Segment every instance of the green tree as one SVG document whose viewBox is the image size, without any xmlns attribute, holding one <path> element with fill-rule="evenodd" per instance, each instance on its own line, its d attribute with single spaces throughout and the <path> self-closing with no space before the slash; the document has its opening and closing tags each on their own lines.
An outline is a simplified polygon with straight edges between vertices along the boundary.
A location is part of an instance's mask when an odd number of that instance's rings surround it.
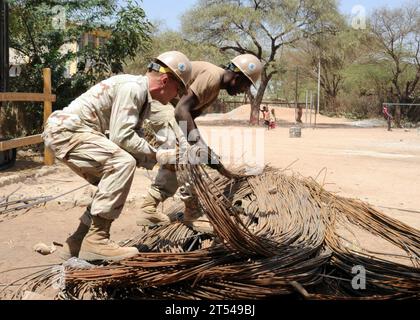
<svg viewBox="0 0 420 320">
<path fill-rule="evenodd" d="M 298 46 L 301 50 L 299 54 L 298 62 L 305 74 L 309 76 L 313 81 L 317 81 L 319 64 L 321 67 L 321 72 L 320 83 L 324 99 L 325 110 L 328 112 L 339 113 L 340 107 L 339 94 L 344 89 L 345 77 L 345 72 L 348 67 L 354 64 L 363 64 L 363 61 L 365 52 L 362 48 L 363 44 L 368 41 L 368 32 L 361 30 L 354 30 L 343 21 L 336 25 L 336 32 L 323 34 L 310 39 L 304 39 Z"/>
<path fill-rule="evenodd" d="M 205 60 L 217 64 L 221 64 L 226 61 L 227 56 L 217 48 L 209 44 L 197 42 L 185 38 L 180 32 L 170 30 L 160 31 L 156 26 L 151 38 L 152 39 L 150 49 L 146 52 L 137 55 L 135 59 L 128 64 L 126 69 L 129 73 L 138 74 L 145 73 L 148 63 L 162 52 L 175 50 L 183 52 L 191 61 L 200 60 Z"/>
<path fill-rule="evenodd" d="M 392 9 L 384 8 L 375 11 L 370 20 L 370 28 L 375 41 L 372 45 L 376 45 L 381 54 L 376 59 L 382 61 L 385 65 L 391 68 L 392 76 L 392 90 L 391 95 L 395 96 L 396 102 L 405 103 L 410 103 L 414 102 L 419 98 L 420 68 L 420 0 L 415 0 L 410 2 L 402 8 Z M 400 126 L 401 107 L 397 107 L 395 121 Z M 406 111 L 415 113 L 415 118 L 420 119 L 420 112 L 411 109 Z"/>
<path fill-rule="evenodd" d="M 42 92 L 42 68 L 48 67 L 52 69 L 52 81 L 53 91 L 57 96 L 57 101 L 54 105 L 55 109 L 60 109 L 64 107 L 93 84 L 111 75 L 122 71 L 124 62 L 149 48 L 151 27 L 141 7 L 136 3 L 129 1 L 123 6 L 119 6 L 115 0 L 87 0 L 83 1 L 45 0 L 11 0 L 9 5 L 10 9 L 10 47 L 27 62 L 23 67 L 19 77 L 12 78 L 10 82 L 10 91 L 27 92 Z M 39 105 L 29 104 L 18 110 L 24 110 L 27 120 L 23 127 L 27 133 L 32 133 L 40 128 L 42 121 L 42 109 Z M 106 35 L 98 46 L 92 45 L 83 46 L 81 40 L 84 34 L 99 31 L 104 31 Z M 76 60 L 78 64 L 77 73 L 70 75 L 67 71 L 68 64 Z M 79 43 L 78 50 L 69 50 L 69 46 Z M 0 121 L 0 126 L 4 127 L 4 116 Z M 31 117 L 26 116 L 31 113 Z"/>
<path fill-rule="evenodd" d="M 336 0 L 292 0 L 288 1 L 252 0 L 200 0 L 197 5 L 182 17 L 183 32 L 187 38 L 200 43 L 206 43 L 217 47 L 224 51 L 233 52 L 237 54 L 250 53 L 261 59 L 264 63 L 261 81 L 255 95 L 249 93 L 252 105 L 250 119 L 250 124 L 258 123 L 259 108 L 268 84 L 272 77 L 279 72 L 283 52 L 285 48 L 295 45 L 300 39 L 329 31 L 338 14 Z"/>
</svg>

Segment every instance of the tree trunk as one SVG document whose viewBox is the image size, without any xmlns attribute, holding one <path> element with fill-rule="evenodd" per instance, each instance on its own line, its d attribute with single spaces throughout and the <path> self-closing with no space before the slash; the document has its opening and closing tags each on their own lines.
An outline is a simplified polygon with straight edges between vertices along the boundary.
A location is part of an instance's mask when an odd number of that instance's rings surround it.
<svg viewBox="0 0 420 320">
<path fill-rule="evenodd" d="M 334 114 L 338 114 L 339 112 L 339 107 L 340 107 L 339 103 L 337 99 L 337 95 L 329 94 L 327 94 L 326 97 L 326 108 L 328 112 L 333 112 Z"/>
</svg>

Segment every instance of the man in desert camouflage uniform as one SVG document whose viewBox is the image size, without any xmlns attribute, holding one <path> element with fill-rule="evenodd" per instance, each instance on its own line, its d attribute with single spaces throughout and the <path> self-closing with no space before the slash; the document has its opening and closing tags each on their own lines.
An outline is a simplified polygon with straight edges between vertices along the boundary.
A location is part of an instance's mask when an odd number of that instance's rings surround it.
<svg viewBox="0 0 420 320">
<path fill-rule="evenodd" d="M 165 104 L 186 90 L 191 76 L 191 63 L 185 55 L 176 51 L 162 53 L 148 67 L 148 71 L 145 76 L 118 75 L 105 80 L 94 86 L 62 110 L 54 112 L 48 119 L 43 135 L 45 145 L 54 152 L 56 157 L 89 182 L 98 187 L 91 204 L 80 219 L 80 225 L 74 234 L 67 239 L 63 258 L 74 256 L 87 260 L 104 260 L 115 261 L 136 255 L 139 251 L 133 247 L 121 247 L 110 240 L 110 228 L 113 221 L 120 215 L 130 189 L 136 166 L 151 169 L 165 155 L 147 143 L 140 133 L 143 122 L 150 112 L 150 104 L 153 99 Z"/>
<path fill-rule="evenodd" d="M 224 69 L 204 61 L 193 61 L 191 83 L 188 91 L 179 101 L 174 112 L 177 122 L 183 130 L 184 136 L 188 138 L 188 143 L 195 145 L 200 148 L 207 159 L 207 164 L 229 178 L 231 174 L 223 167 L 218 158 L 204 143 L 201 139 L 194 120 L 217 99 L 221 89 L 226 90 L 230 96 L 246 92 L 253 83 L 254 87 L 261 74 L 262 64 L 258 58 L 248 53 L 235 57 Z M 137 225 L 165 224 L 169 222 L 169 218 L 163 214 L 157 213 L 157 207 L 159 203 L 174 195 L 178 187 L 175 171 L 165 168 L 161 168 L 154 182 L 150 188 L 142 205 L 142 211 L 137 221 Z M 192 198 L 185 195 L 183 199 L 185 203 L 184 223 L 188 224 L 198 231 L 209 232 L 211 228 L 194 203 Z M 164 121 L 173 122 L 172 113 L 165 112 L 170 106 L 155 106 L 161 114 Z M 204 223 L 197 221 L 199 217 Z"/>
</svg>

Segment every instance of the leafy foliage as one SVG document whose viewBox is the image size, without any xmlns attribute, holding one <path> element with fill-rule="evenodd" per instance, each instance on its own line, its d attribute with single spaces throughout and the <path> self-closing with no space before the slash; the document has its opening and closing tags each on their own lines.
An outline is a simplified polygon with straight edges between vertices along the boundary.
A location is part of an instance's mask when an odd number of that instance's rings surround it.
<svg viewBox="0 0 420 320">
<path fill-rule="evenodd" d="M 250 53 L 255 55 L 265 63 L 260 84 L 255 94 L 249 91 L 252 107 L 250 121 L 254 125 L 257 121 L 259 107 L 269 82 L 273 76 L 282 70 L 282 54 L 286 48 L 296 45 L 299 40 L 332 31 L 338 14 L 335 0 L 296 0 L 276 2 L 267 0 L 253 1 L 244 1 L 232 0 L 228 1 L 216 0 L 200 0 L 196 6 L 185 14 L 182 19 L 183 31 L 187 38 L 197 42 L 210 44 L 222 50 L 237 54 Z"/>
<path fill-rule="evenodd" d="M 150 48 L 151 25 L 146 18 L 143 9 L 136 3 L 129 1 L 123 6 L 118 6 L 116 1 L 112 0 L 57 1 L 41 0 L 15 0 L 10 2 L 10 46 L 24 62 L 21 66 L 21 72 L 19 77 L 11 78 L 9 91 L 28 92 L 42 92 L 42 69 L 46 67 L 51 68 L 53 92 L 59 97 L 54 105 L 55 109 L 61 109 L 92 85 L 109 76 L 123 71 L 124 61 L 134 58 L 139 52 L 144 52 Z M 28 114 L 34 115 L 24 126 L 26 133 L 31 133 L 39 130 L 42 122 L 42 108 L 34 104 L 27 104 L 23 110 Z M 83 45 L 84 35 L 92 35 L 99 32 L 103 35 L 102 42 Z M 77 68 L 72 75 L 68 73 L 69 64 L 77 62 Z"/>
<path fill-rule="evenodd" d="M 175 50 L 183 52 L 191 61 L 204 60 L 218 65 L 227 63 L 228 57 L 216 47 L 212 45 L 187 39 L 179 32 L 169 30 L 169 31 L 160 32 L 156 31 L 153 35 L 151 45 L 149 50 L 143 54 L 137 56 L 132 62 L 127 65 L 126 71 L 135 74 L 140 74 L 145 73 L 148 63 L 162 52 Z"/>
</svg>

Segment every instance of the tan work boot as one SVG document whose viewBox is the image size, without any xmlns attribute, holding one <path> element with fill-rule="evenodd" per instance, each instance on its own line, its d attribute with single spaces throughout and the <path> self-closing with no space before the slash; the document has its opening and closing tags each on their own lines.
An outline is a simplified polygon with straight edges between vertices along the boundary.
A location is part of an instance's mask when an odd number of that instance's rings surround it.
<svg viewBox="0 0 420 320">
<path fill-rule="evenodd" d="M 198 232 L 206 233 L 210 234 L 214 234 L 214 230 L 207 217 L 197 205 L 195 201 L 191 199 L 186 199 L 188 200 L 184 200 L 185 206 L 184 216 L 183 223 Z"/>
<path fill-rule="evenodd" d="M 121 247 L 112 241 L 110 239 L 110 228 L 113 220 L 105 219 L 99 216 L 92 216 L 92 223 L 90 228 L 82 243 L 79 255 L 79 258 L 88 261 L 102 260 L 107 261 L 117 261 L 135 256 L 139 253 L 136 247 Z"/>
<path fill-rule="evenodd" d="M 214 229 L 213 227 L 206 216 L 204 215 L 202 216 L 196 220 L 187 222 L 185 222 L 186 225 L 190 227 L 194 230 L 198 232 L 203 233 L 214 235 Z"/>
<path fill-rule="evenodd" d="M 157 212 L 157 208 L 162 199 L 156 198 L 150 194 L 150 191 L 145 198 L 143 203 L 141 207 L 141 212 L 138 216 L 136 222 L 138 226 L 146 226 L 161 225 L 165 225 L 170 223 L 170 219 L 167 215 Z"/>
<path fill-rule="evenodd" d="M 78 257 L 82 242 L 84 238 L 88 232 L 89 228 L 89 226 L 85 224 L 81 221 L 77 229 L 71 236 L 67 238 L 62 250 L 60 253 L 60 257 L 64 260 L 66 261 L 72 257 Z"/>
</svg>

